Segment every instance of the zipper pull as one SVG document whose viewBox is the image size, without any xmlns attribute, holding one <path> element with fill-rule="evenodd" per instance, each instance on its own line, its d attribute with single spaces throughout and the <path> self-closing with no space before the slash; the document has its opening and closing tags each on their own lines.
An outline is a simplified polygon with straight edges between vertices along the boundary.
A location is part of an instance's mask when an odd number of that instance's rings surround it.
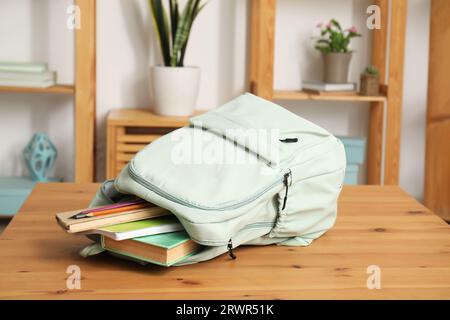
<svg viewBox="0 0 450 320">
<path fill-rule="evenodd" d="M 284 138 L 286 139 L 282 139 L 278 140 L 281 142 L 288 143 L 294 143 L 298 142 L 298 138 Z"/>
<path fill-rule="evenodd" d="M 287 172 L 289 173 L 284 174 L 284 179 L 285 191 L 286 189 L 285 194 L 283 202 L 282 210 L 284 210 L 286 206 L 288 193 L 289 181 L 289 176 L 291 175 L 291 171 Z"/>
<path fill-rule="evenodd" d="M 228 251 L 230 258 L 234 260 L 235 258 L 236 260 L 236 257 L 233 252 L 232 250 L 233 248 L 232 244 L 232 240 L 230 237 L 228 244 Z"/>
</svg>

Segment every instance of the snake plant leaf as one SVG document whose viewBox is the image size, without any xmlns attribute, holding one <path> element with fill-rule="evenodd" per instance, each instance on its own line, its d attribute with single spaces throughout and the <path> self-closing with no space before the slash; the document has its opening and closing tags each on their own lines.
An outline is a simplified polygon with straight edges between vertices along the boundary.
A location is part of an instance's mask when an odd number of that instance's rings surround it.
<svg viewBox="0 0 450 320">
<path fill-rule="evenodd" d="M 169 29 L 168 25 L 167 16 L 163 6 L 161 0 L 149 0 L 150 6 L 151 7 L 154 26 L 156 30 L 160 45 L 165 66 L 170 66 L 170 55 L 171 57 L 170 48 Z"/>
<path fill-rule="evenodd" d="M 183 66 L 184 57 L 193 22 L 206 3 L 202 5 L 200 5 L 201 0 L 188 0 L 181 13 L 180 12 L 178 0 L 168 0 L 170 28 L 168 22 L 168 15 L 162 3 L 162 0 L 149 0 L 154 25 L 157 35 L 165 65 L 174 67 L 177 66 Z"/>
<path fill-rule="evenodd" d="M 174 43 L 172 53 L 170 65 L 173 66 L 182 65 L 179 60 L 181 54 L 181 50 L 187 40 L 189 35 L 190 27 L 192 21 L 195 3 L 199 0 L 189 0 L 182 12 L 178 25 Z"/>
<path fill-rule="evenodd" d="M 179 11 L 178 0 L 169 0 L 170 15 L 171 25 L 171 30 L 172 48 L 174 43 L 174 42 L 178 25 L 179 15 Z"/>
<path fill-rule="evenodd" d="M 208 2 L 206 2 L 201 5 L 199 5 L 200 1 L 196 1 L 198 2 L 194 5 L 194 14 L 191 23 L 189 27 L 189 34 L 187 39 L 181 50 L 181 55 L 179 61 L 179 65 L 182 66 L 184 62 L 184 59 L 187 46 L 189 41 L 191 29 L 194 21 L 199 13 L 205 6 Z"/>
</svg>

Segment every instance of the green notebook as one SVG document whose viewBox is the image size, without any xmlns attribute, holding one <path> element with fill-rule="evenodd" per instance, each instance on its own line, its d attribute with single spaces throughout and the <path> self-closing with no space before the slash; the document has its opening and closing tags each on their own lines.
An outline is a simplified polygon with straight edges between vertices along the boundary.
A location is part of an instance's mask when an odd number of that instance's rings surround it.
<svg viewBox="0 0 450 320">
<path fill-rule="evenodd" d="M 114 225 L 91 230 L 86 233 L 100 234 L 115 240 L 123 240 L 170 232 L 179 231 L 184 229 L 182 225 L 174 215 L 160 217 L 124 223 Z"/>
<path fill-rule="evenodd" d="M 184 231 L 179 232 L 173 232 L 136 238 L 122 241 L 118 241 L 102 236 L 102 247 L 107 250 L 117 254 L 123 256 L 137 260 L 156 264 L 164 266 L 169 266 L 179 261 L 197 251 L 200 246 L 190 239 L 189 235 Z"/>
</svg>

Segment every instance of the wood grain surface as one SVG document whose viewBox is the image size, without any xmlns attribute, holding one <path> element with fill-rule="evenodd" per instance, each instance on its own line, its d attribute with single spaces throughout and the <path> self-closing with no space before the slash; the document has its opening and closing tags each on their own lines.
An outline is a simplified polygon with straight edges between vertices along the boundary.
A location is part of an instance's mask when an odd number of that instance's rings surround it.
<svg viewBox="0 0 450 320">
<path fill-rule="evenodd" d="M 57 211 L 71 210 L 86 207 L 99 185 L 93 184 L 38 184 L 23 208 L 0 237 L 0 299 L 120 299 L 235 299 L 301 299 L 306 298 L 351 299 L 419 299 L 450 298 L 450 227 L 442 220 L 396 186 L 345 186 L 340 198 L 338 218 L 335 227 L 308 247 L 267 246 L 263 247 L 240 247 L 236 249 L 237 260 L 231 260 L 225 255 L 210 261 L 190 266 L 167 268 L 155 266 L 145 267 L 104 254 L 84 259 L 77 252 L 90 241 L 83 237 L 66 234 L 57 226 L 54 216 Z M 81 290 L 70 290 L 66 288 L 67 268 L 70 264 L 81 267 Z M 366 285 L 368 277 L 367 268 L 371 265 L 378 265 L 381 271 L 381 289 L 369 290 Z"/>
</svg>

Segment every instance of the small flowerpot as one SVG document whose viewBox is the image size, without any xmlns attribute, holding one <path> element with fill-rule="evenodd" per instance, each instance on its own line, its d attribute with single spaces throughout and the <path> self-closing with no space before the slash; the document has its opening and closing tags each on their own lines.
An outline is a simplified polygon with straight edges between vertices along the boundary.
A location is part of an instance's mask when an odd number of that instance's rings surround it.
<svg viewBox="0 0 450 320">
<path fill-rule="evenodd" d="M 374 75 L 362 74 L 361 76 L 360 91 L 360 95 L 367 96 L 375 96 L 379 95 L 379 77 Z"/>
<path fill-rule="evenodd" d="M 329 83 L 348 83 L 348 78 L 349 68 L 352 56 L 352 52 L 340 53 L 331 52 L 329 53 L 323 53 L 324 69 L 324 82 Z"/>
<path fill-rule="evenodd" d="M 199 90 L 200 70 L 198 67 L 176 67 L 150 66 L 151 89 L 153 94 L 153 111 L 157 114 L 167 116 L 188 116 L 193 114 L 195 109 Z"/>
</svg>

